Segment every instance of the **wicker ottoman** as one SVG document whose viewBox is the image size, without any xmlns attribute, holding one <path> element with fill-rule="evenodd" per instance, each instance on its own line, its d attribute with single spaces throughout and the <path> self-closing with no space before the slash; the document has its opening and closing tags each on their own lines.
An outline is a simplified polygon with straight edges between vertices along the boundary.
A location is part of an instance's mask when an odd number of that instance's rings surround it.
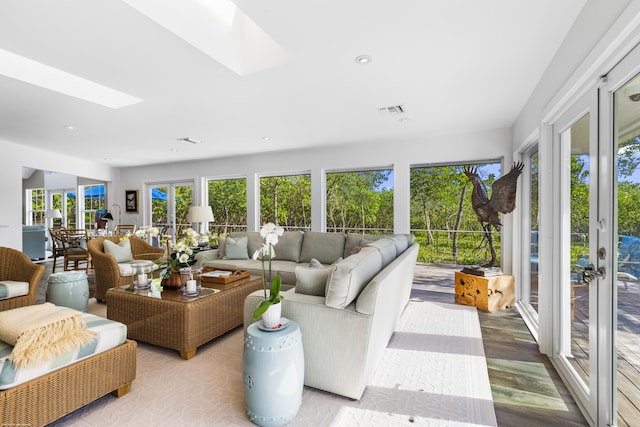
<svg viewBox="0 0 640 427">
<path fill-rule="evenodd" d="M 262 278 L 253 276 L 219 287 L 221 289 L 202 288 L 201 295 L 194 297 L 184 297 L 180 290 L 166 290 L 158 297 L 153 297 L 149 291 L 136 291 L 131 288 L 112 288 L 107 291 L 107 317 L 127 325 L 128 338 L 180 351 L 182 359 L 189 359 L 195 356 L 197 347 L 243 324 L 243 303 L 247 295 L 262 288 Z"/>
</svg>

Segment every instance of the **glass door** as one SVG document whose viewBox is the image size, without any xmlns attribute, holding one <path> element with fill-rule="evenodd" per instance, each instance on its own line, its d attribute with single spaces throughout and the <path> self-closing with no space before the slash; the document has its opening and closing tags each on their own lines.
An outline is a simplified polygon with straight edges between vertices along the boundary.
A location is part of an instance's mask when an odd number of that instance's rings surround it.
<svg viewBox="0 0 640 427">
<path fill-rule="evenodd" d="M 161 235 L 164 235 L 173 240 L 180 235 L 181 230 L 191 226 L 187 219 L 188 209 L 192 206 L 193 194 L 193 181 L 188 182 L 181 182 L 159 183 L 149 185 L 146 197 L 147 206 L 149 206 L 150 219 L 149 223 L 153 226 L 158 228 Z"/>
<path fill-rule="evenodd" d="M 599 220 L 597 202 L 598 198 L 597 174 L 597 165 L 592 160 L 597 149 L 597 141 L 593 116 L 590 112 L 596 104 L 595 97 L 584 96 L 563 115 L 554 126 L 554 142 L 557 164 L 555 181 L 558 201 L 556 240 L 556 249 L 559 255 L 557 263 L 554 267 L 553 309 L 554 319 L 553 361 L 587 417 L 593 420 L 596 416 L 598 378 L 597 373 L 598 318 L 597 291 L 598 283 L 603 277 L 600 263 L 605 262 L 605 256 L 598 258 L 598 238 L 594 226 Z"/>
<path fill-rule="evenodd" d="M 601 158 L 610 159 L 610 172 L 602 178 L 601 185 L 612 189 L 604 209 L 608 209 L 613 222 L 610 238 L 616 250 L 611 267 L 611 282 L 603 291 L 601 302 L 606 309 L 601 310 L 608 320 L 601 325 L 610 338 L 602 351 L 602 362 L 601 369 L 603 381 L 606 385 L 601 388 L 600 421 L 611 425 L 631 426 L 640 424 L 640 311 L 640 229 L 640 48 L 636 48 L 610 72 L 600 94 L 600 107 L 603 112 L 601 122 Z"/>
</svg>

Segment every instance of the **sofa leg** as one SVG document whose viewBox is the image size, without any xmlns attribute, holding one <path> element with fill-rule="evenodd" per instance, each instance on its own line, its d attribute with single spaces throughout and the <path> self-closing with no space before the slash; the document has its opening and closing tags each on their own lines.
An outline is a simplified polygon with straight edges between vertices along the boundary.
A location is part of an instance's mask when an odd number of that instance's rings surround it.
<svg viewBox="0 0 640 427">
<path fill-rule="evenodd" d="M 130 392 L 132 384 L 130 381 L 129 383 L 125 384 L 119 388 L 111 392 L 112 395 L 118 398 L 119 398 Z"/>
</svg>

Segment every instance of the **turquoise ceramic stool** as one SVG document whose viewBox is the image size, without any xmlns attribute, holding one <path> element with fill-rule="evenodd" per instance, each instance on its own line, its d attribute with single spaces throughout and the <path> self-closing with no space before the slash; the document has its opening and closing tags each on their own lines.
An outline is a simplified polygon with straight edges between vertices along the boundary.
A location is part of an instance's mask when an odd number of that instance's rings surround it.
<svg viewBox="0 0 640 427">
<path fill-rule="evenodd" d="M 250 420 L 254 423 L 261 426 L 279 426 L 289 423 L 297 414 L 301 403 L 304 378 L 304 358 L 301 333 L 298 324 L 290 320 L 287 327 L 277 331 L 264 331 L 259 328 L 258 321 L 249 326 L 245 334 L 243 358 L 243 374 L 246 408 Z"/>
<path fill-rule="evenodd" d="M 62 306 L 71 308 L 85 312 L 87 311 L 89 292 L 88 280 L 85 272 L 77 271 L 69 271 L 65 272 L 54 273 L 49 276 L 46 294 L 46 300 L 58 306 Z"/>
</svg>

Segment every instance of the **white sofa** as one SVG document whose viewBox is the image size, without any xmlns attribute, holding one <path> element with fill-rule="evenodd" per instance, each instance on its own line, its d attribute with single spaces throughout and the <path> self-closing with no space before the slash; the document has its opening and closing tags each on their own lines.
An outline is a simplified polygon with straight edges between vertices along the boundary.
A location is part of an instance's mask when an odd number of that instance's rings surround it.
<svg viewBox="0 0 640 427">
<path fill-rule="evenodd" d="M 282 316 L 297 322 L 301 328 L 305 359 L 305 385 L 357 400 L 361 398 L 374 368 L 380 360 L 401 315 L 409 299 L 419 245 L 413 242 L 413 235 L 379 236 L 347 235 L 336 233 L 298 232 L 302 237 L 300 242 L 286 233 L 275 248 L 276 255 L 284 257 L 291 255 L 287 244 L 291 243 L 300 248 L 297 261 L 282 259 L 273 262 L 272 270 L 288 278 L 284 281 L 296 286 L 284 292 Z M 219 252 L 209 254 L 200 261 L 208 267 L 249 268 L 256 274 L 260 273 L 260 261 L 249 259 L 238 260 L 222 259 Z M 263 297 L 262 290 L 247 296 L 244 305 L 244 325 L 245 329 L 253 322 L 252 313 Z M 316 268 L 309 266 L 312 258 L 321 262 Z M 235 240 L 243 236 L 236 234 Z"/>
</svg>

